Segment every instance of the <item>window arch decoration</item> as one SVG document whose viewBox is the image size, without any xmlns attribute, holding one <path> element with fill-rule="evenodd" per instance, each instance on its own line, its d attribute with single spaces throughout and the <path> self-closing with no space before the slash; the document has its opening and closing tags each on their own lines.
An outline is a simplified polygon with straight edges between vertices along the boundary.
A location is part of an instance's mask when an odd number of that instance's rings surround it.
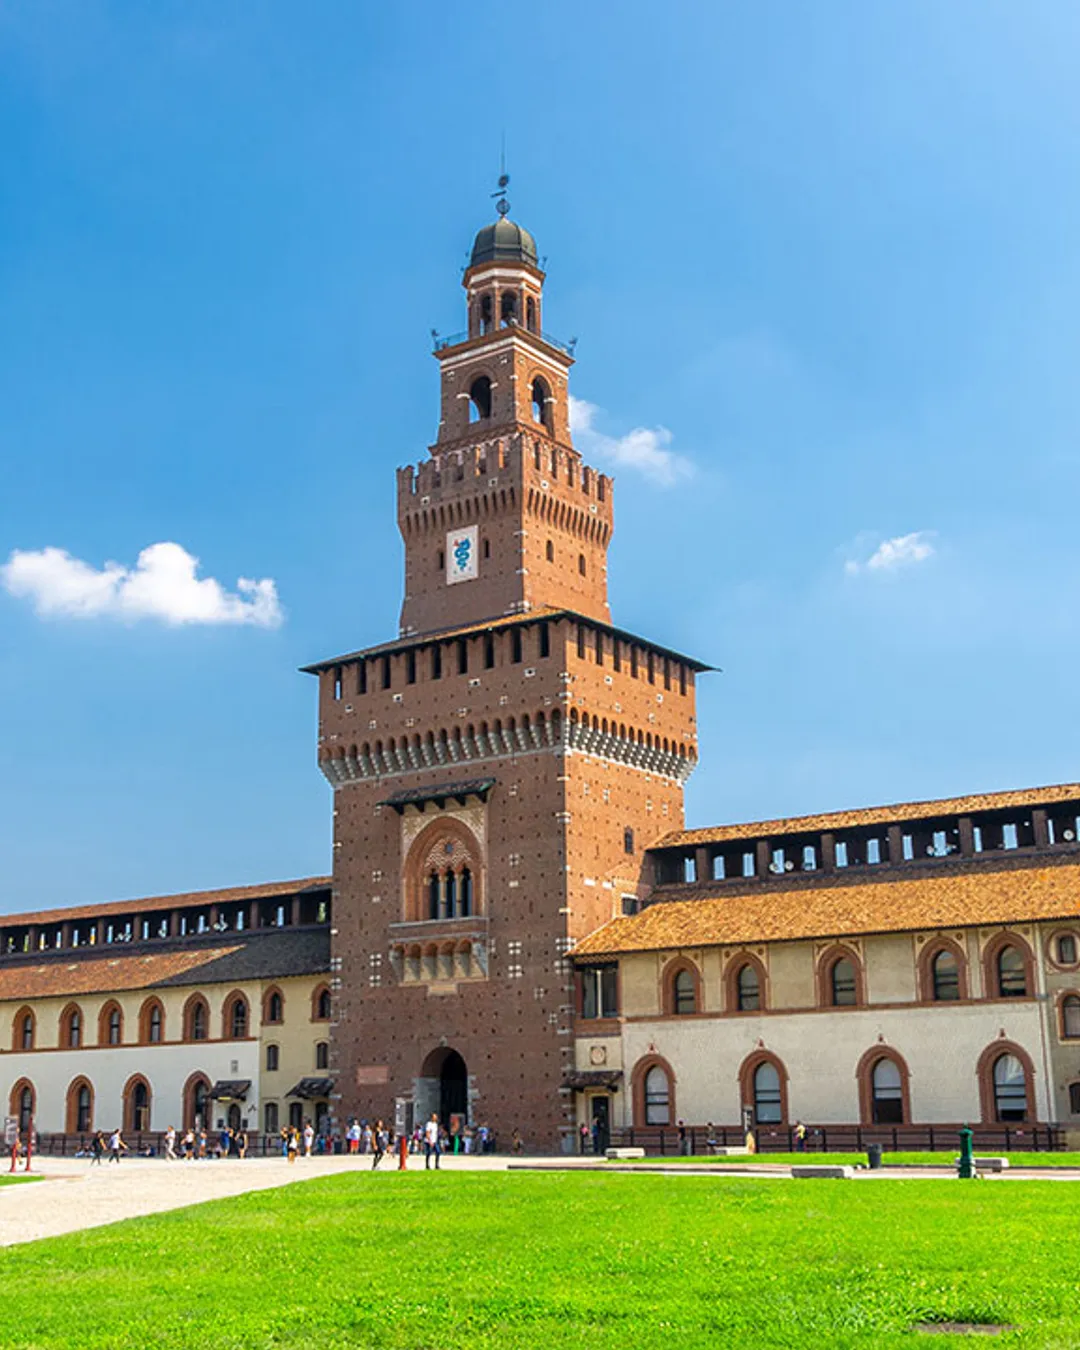
<svg viewBox="0 0 1080 1350">
<path fill-rule="evenodd" d="M 763 963 L 756 955 L 748 951 L 740 951 L 732 956 L 727 965 L 724 976 L 725 996 L 725 1010 L 730 1013 L 764 1011 L 768 1006 L 768 988 L 767 973 Z M 753 994 L 753 980 L 750 975 L 756 977 L 757 998 L 755 1005 Z"/>
<path fill-rule="evenodd" d="M 59 1024 L 60 1032 L 59 1043 L 61 1048 L 70 1049 L 80 1048 L 84 1044 L 85 1026 L 85 1020 L 79 1003 L 68 1003 L 61 1014 Z"/>
<path fill-rule="evenodd" d="M 211 1082 L 205 1073 L 197 1071 L 188 1076 L 183 1091 L 183 1123 L 185 1129 L 194 1128 L 199 1121 L 203 1127 L 210 1127 L 210 1110 L 211 1102 L 209 1096 Z"/>
<path fill-rule="evenodd" d="M 689 1015 L 703 1011 L 700 971 L 694 962 L 682 956 L 671 961 L 663 973 L 663 1011 L 668 1015 Z"/>
<path fill-rule="evenodd" d="M 1080 1039 L 1080 993 L 1074 990 L 1068 990 L 1059 997 L 1059 1038 L 1063 1040 L 1075 1040 Z"/>
<path fill-rule="evenodd" d="M 788 1073 L 782 1060 L 776 1054 L 764 1049 L 759 1049 L 747 1057 L 740 1066 L 739 1075 L 740 1102 L 745 1107 L 754 1107 L 755 1125 L 785 1124 L 789 1120 L 788 1101 Z M 759 1105 L 763 1110 L 765 1118 L 759 1118 Z"/>
<path fill-rule="evenodd" d="M 226 999 L 223 1006 L 222 1023 L 222 1038 L 228 1040 L 246 1039 L 250 1033 L 250 1010 L 247 998 L 239 991 L 233 991 Z"/>
<path fill-rule="evenodd" d="M 877 1125 L 907 1124 L 911 1123 L 910 1094 L 910 1072 L 905 1059 L 896 1049 L 879 1043 L 863 1054 L 856 1069 L 858 1085 L 861 1124 L 866 1126 Z"/>
<path fill-rule="evenodd" d="M 185 1042 L 207 1041 L 209 1034 L 209 1006 L 203 994 L 195 993 L 186 1002 L 183 1013 L 183 1033 Z"/>
<path fill-rule="evenodd" d="M 67 1090 L 66 1098 L 65 1129 L 68 1134 L 87 1134 L 93 1130 L 94 1101 L 94 1092 L 92 1083 L 85 1076 L 79 1076 L 72 1081 Z"/>
<path fill-rule="evenodd" d="M 329 1042 L 325 1041 L 318 1041 L 315 1047 L 315 1069 L 319 1071 L 324 1071 L 329 1069 L 329 1053 L 330 1049 Z"/>
<path fill-rule="evenodd" d="M 633 1119 L 636 1127 L 653 1126 L 672 1126 L 677 1119 L 675 1090 L 676 1082 L 674 1071 L 666 1059 L 654 1054 L 639 1060 L 634 1069 L 631 1078 Z"/>
<path fill-rule="evenodd" d="M 109 999 L 101 1008 L 98 1019 L 98 1046 L 115 1046 L 123 1044 L 123 1012 L 118 1002 Z"/>
<path fill-rule="evenodd" d="M 332 997 L 329 985 L 323 984 L 315 989 L 312 996 L 312 1002 L 311 1021 L 331 1021 L 332 1009 Z"/>
<path fill-rule="evenodd" d="M 36 1090 L 30 1079 L 22 1077 L 12 1087 L 9 1099 L 9 1114 L 17 1119 L 20 1133 L 25 1134 L 36 1112 Z"/>
<path fill-rule="evenodd" d="M 1003 1038 L 987 1046 L 980 1056 L 976 1070 L 978 1076 L 982 1122 L 987 1124 L 1035 1121 L 1034 1064 L 1026 1050 L 1016 1043 Z M 1016 1068 L 1022 1075 L 1022 1081 L 1015 1073 Z"/>
<path fill-rule="evenodd" d="M 1076 970 L 1080 962 L 1080 936 L 1075 929 L 1057 929 L 1046 940 L 1046 952 L 1048 960 L 1059 969 Z"/>
<path fill-rule="evenodd" d="M 33 1050 L 36 1046 L 36 1016 L 31 1008 L 25 1006 L 17 1012 L 13 1021 L 12 1049 L 16 1052 Z"/>
<path fill-rule="evenodd" d="M 476 837 L 466 825 L 454 818 L 435 819 L 417 835 L 409 849 L 404 869 L 405 889 L 404 921 L 413 922 L 467 918 L 485 913 L 485 878 L 482 849 Z"/>
<path fill-rule="evenodd" d="M 542 376 L 537 375 L 530 381 L 530 395 L 532 420 L 550 432 L 553 428 L 552 408 L 553 400 L 550 386 Z"/>
<path fill-rule="evenodd" d="M 994 998 L 1033 997 L 1035 990 L 1035 967 L 1031 947 L 1023 937 L 1011 931 L 1005 930 L 994 937 L 986 946 L 983 953 L 983 966 L 984 988 L 988 997 Z"/>
<path fill-rule="evenodd" d="M 865 978 L 862 960 L 857 951 L 848 944 L 836 943 L 823 952 L 818 961 L 818 1002 L 820 1007 L 833 1008 L 865 1005 Z"/>
<path fill-rule="evenodd" d="M 130 1133 L 141 1133 L 151 1130 L 152 1108 L 152 1087 L 143 1074 L 135 1074 L 127 1082 L 123 1090 L 123 1128 Z"/>
<path fill-rule="evenodd" d="M 165 1011 L 160 999 L 154 996 L 145 1000 L 140 1008 L 139 1023 L 139 1042 L 142 1046 L 163 1043 L 165 1036 Z"/>
<path fill-rule="evenodd" d="M 918 973 L 920 997 L 923 1002 L 948 1002 L 967 999 L 969 995 L 967 958 L 961 945 L 951 938 L 937 937 L 925 943 L 918 957 Z"/>
<path fill-rule="evenodd" d="M 263 1002 L 262 1021 L 266 1024 L 278 1025 L 284 1021 L 284 995 L 277 986 L 272 986 L 264 993 Z"/>
<path fill-rule="evenodd" d="M 473 423 L 490 419 L 492 412 L 492 381 L 487 375 L 481 374 L 472 380 L 469 390 L 469 422 Z"/>
</svg>

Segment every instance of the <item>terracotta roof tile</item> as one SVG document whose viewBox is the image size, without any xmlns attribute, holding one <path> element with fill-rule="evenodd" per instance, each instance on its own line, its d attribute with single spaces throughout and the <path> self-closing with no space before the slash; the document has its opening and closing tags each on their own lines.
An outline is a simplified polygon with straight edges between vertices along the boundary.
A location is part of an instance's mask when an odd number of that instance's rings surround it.
<svg viewBox="0 0 1080 1350">
<path fill-rule="evenodd" d="M 830 937 L 860 934 L 1007 924 L 1027 921 L 1080 918 L 1080 864 L 1074 863 L 1005 870 L 974 870 L 824 887 L 792 887 L 653 904 L 637 915 L 611 921 L 578 944 L 574 956 Z"/>
<path fill-rule="evenodd" d="M 310 890 L 330 887 L 332 879 L 326 875 L 295 880 L 199 892 L 174 894 L 58 909 L 0 914 L 0 928 L 30 924 L 49 924 L 101 917 L 141 914 L 191 906 L 204 906 L 291 895 Z"/>
<path fill-rule="evenodd" d="M 22 961 L 0 966 L 0 1001 L 29 1001 L 35 999 L 145 988 L 167 982 L 238 950 L 234 947 L 216 947 L 202 950 L 113 957 L 89 960 L 53 960 L 34 965 Z"/>
<path fill-rule="evenodd" d="M 1080 784 L 1064 784 L 1046 787 L 858 809 L 821 814 L 701 828 L 676 832 L 663 837 L 654 847 L 690 846 L 759 837 L 769 837 L 892 823 L 1016 807 L 1035 806 L 1080 799 Z"/>
</svg>

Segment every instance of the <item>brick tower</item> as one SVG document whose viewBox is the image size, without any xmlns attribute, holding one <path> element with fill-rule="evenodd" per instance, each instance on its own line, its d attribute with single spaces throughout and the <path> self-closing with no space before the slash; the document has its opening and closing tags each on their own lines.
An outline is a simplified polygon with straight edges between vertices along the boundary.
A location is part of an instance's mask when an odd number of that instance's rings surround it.
<svg viewBox="0 0 1080 1350">
<path fill-rule="evenodd" d="M 571 441 L 568 412 L 569 348 L 542 332 L 543 275 L 531 235 L 506 217 L 504 201 L 497 221 L 478 232 L 464 277 L 469 329 L 435 345 L 442 385 L 438 437 L 422 464 L 398 470 L 398 521 L 405 548 L 405 588 L 399 639 L 309 667 L 320 682 L 319 760 L 334 790 L 334 1028 L 332 1052 L 338 1115 L 423 1120 L 430 1113 L 491 1126 L 505 1143 L 517 1127 L 530 1147 L 553 1150 L 568 1142 L 574 1123 L 572 1042 L 577 997 L 566 956 L 576 940 L 638 901 L 645 847 L 683 824 L 683 785 L 696 759 L 694 676 L 703 666 L 610 625 L 605 558 L 612 531 L 612 482 L 583 463 Z"/>
</svg>

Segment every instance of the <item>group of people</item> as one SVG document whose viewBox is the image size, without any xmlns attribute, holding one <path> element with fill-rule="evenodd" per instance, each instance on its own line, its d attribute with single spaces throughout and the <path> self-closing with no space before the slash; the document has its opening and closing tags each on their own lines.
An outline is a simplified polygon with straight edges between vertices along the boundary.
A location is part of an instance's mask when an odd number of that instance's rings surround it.
<svg viewBox="0 0 1080 1350">
<path fill-rule="evenodd" d="M 164 1155 L 167 1160 L 198 1160 L 214 1157 L 246 1158 L 249 1146 L 249 1136 L 244 1128 L 222 1127 L 215 1140 L 211 1138 L 205 1128 L 188 1127 L 181 1135 L 171 1124 L 164 1135 Z"/>
<path fill-rule="evenodd" d="M 121 1129 L 116 1129 L 106 1134 L 102 1131 L 97 1131 L 92 1138 L 90 1149 L 92 1163 L 101 1165 L 106 1156 L 109 1162 L 119 1163 L 122 1154 L 130 1151 L 122 1136 Z"/>
</svg>

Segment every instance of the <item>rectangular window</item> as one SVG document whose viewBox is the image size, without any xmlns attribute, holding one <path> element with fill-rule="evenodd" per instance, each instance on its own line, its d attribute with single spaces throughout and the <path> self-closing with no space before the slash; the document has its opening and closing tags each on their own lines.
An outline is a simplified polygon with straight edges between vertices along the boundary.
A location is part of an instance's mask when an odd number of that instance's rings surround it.
<svg viewBox="0 0 1080 1350">
<path fill-rule="evenodd" d="M 612 647 L 613 667 L 616 672 L 621 671 L 621 644 L 618 638 L 613 638 Z"/>
<path fill-rule="evenodd" d="M 579 624 L 577 634 L 577 650 L 579 659 L 584 659 L 586 652 L 586 632 L 584 624 Z"/>
<path fill-rule="evenodd" d="M 586 1019 L 614 1017 L 618 1015 L 617 996 L 617 968 L 614 964 L 585 968 L 581 971 L 582 989 L 582 1016 Z"/>
<path fill-rule="evenodd" d="M 457 662 L 459 675 L 468 673 L 468 643 L 466 639 L 459 639 L 457 645 Z"/>
<path fill-rule="evenodd" d="M 541 659 L 549 657 L 550 653 L 550 635 L 548 623 L 541 623 L 539 626 L 539 656 Z"/>
<path fill-rule="evenodd" d="M 391 688 L 391 677 L 392 673 L 391 664 L 391 657 L 388 655 L 382 658 L 381 686 L 383 690 L 387 690 Z"/>
<path fill-rule="evenodd" d="M 1069 934 L 1059 935 L 1057 942 L 1057 960 L 1060 965 L 1071 965 L 1077 963 L 1077 942 L 1075 936 Z"/>
<path fill-rule="evenodd" d="M 417 677 L 416 655 L 415 651 L 411 650 L 407 653 L 406 660 L 406 675 L 408 684 L 415 684 Z"/>
<path fill-rule="evenodd" d="M 602 666 L 604 662 L 604 640 L 603 633 L 598 629 L 595 634 L 595 661 L 598 666 Z"/>
<path fill-rule="evenodd" d="M 665 690 L 671 691 L 671 668 L 669 658 L 664 658 L 663 665 L 663 678 Z"/>
<path fill-rule="evenodd" d="M 647 655 L 647 679 L 650 684 L 655 684 L 655 661 L 654 654 L 650 651 Z"/>
<path fill-rule="evenodd" d="M 638 649 L 631 645 L 630 654 L 630 672 L 632 678 L 637 679 L 639 674 L 638 667 Z"/>
<path fill-rule="evenodd" d="M 494 667 L 495 663 L 495 648 L 493 635 L 487 634 L 484 640 L 484 662 L 485 668 L 490 669 Z"/>
<path fill-rule="evenodd" d="M 514 628 L 511 633 L 511 661 L 514 663 L 521 663 L 523 657 L 522 634 L 521 630 Z"/>
<path fill-rule="evenodd" d="M 357 664 L 357 693 L 363 695 L 367 695 L 367 662 L 362 659 Z"/>
<path fill-rule="evenodd" d="M 638 898 L 634 895 L 625 894 L 621 896 L 622 908 L 622 914 L 625 916 L 631 916 L 639 912 L 639 905 Z"/>
<path fill-rule="evenodd" d="M 434 644 L 431 650 L 431 676 L 433 680 L 440 679 L 442 674 L 442 649 L 440 644 Z"/>
<path fill-rule="evenodd" d="M 679 668 L 679 676 L 680 694 L 684 697 L 687 693 L 687 671 L 686 666 L 680 663 Z"/>
<path fill-rule="evenodd" d="M 333 696 L 335 700 L 340 700 L 342 695 L 342 671 L 341 667 L 335 667 L 333 674 Z"/>
</svg>

